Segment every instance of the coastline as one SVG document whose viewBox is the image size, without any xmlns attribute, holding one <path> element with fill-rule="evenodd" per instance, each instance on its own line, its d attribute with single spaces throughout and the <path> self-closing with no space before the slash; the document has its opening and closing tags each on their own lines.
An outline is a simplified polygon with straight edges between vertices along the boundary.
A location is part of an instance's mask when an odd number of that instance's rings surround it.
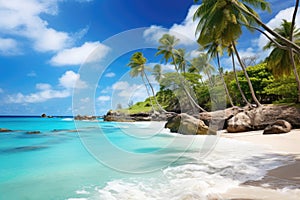
<svg viewBox="0 0 300 200">
<path fill-rule="evenodd" d="M 221 137 L 228 138 L 240 141 L 243 141 L 265 146 L 270 153 L 290 156 L 294 159 L 294 163 L 287 163 L 287 164 L 271 170 L 260 180 L 254 181 L 249 181 L 229 190 L 223 194 L 222 194 L 216 199 L 265 199 L 280 200 L 285 199 L 294 200 L 299 199 L 300 193 L 300 129 L 295 129 L 290 132 L 285 134 L 269 135 L 262 135 L 263 131 L 256 131 L 234 134 L 227 133 L 223 131 L 221 133 Z"/>
</svg>

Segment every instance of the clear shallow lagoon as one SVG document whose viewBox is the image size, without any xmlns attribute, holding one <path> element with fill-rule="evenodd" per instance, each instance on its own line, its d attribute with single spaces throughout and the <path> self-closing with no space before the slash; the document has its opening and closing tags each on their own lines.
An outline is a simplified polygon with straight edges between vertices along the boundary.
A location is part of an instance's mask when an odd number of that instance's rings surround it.
<svg viewBox="0 0 300 200">
<path fill-rule="evenodd" d="M 0 128 L 14 129 L 14 132 L 0 133 L 0 199 L 36 199 L 40 200 L 45 199 L 141 199 L 161 200 L 170 199 L 204 199 L 212 194 L 216 194 L 224 191 L 245 181 L 261 178 L 269 170 L 287 162 L 291 158 L 268 154 L 262 147 L 253 144 L 212 136 L 185 136 L 168 133 L 162 122 L 119 123 L 99 121 L 95 122 L 81 121 L 76 123 L 70 118 L 8 118 L 0 117 Z M 27 131 L 41 131 L 41 134 L 26 134 Z M 204 156 L 203 150 L 213 150 Z"/>
</svg>

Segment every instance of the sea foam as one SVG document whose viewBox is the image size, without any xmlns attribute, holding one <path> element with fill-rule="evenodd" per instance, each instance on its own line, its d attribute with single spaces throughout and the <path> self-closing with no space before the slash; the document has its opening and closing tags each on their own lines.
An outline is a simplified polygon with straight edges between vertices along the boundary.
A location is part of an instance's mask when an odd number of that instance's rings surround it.
<svg viewBox="0 0 300 200">
<path fill-rule="evenodd" d="M 200 157 L 198 153 L 188 153 L 184 155 L 191 158 L 196 161 L 192 163 L 174 163 L 170 166 L 162 169 L 160 176 L 152 177 L 127 178 L 110 181 L 102 188 L 96 187 L 94 192 L 92 192 L 92 199 L 109 199 L 113 200 L 124 199 L 130 199 L 163 200 L 167 199 L 178 200 L 185 199 L 194 200 L 216 198 L 220 193 L 224 193 L 229 189 L 235 187 L 244 182 L 251 180 L 257 180 L 262 178 L 268 170 L 275 168 L 284 164 L 284 163 L 292 161 L 291 157 L 270 154 L 261 146 L 245 142 L 222 138 L 211 153 L 205 157 Z"/>
</svg>

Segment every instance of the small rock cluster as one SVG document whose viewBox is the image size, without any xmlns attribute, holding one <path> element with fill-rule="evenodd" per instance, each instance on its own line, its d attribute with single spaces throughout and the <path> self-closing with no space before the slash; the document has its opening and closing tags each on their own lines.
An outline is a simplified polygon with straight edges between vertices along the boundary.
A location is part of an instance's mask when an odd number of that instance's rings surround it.
<svg viewBox="0 0 300 200">
<path fill-rule="evenodd" d="M 76 115 L 74 119 L 77 120 L 96 120 L 97 117 L 95 116 L 89 116 L 83 115 L 85 116 L 77 115 L 77 117 Z"/>
</svg>

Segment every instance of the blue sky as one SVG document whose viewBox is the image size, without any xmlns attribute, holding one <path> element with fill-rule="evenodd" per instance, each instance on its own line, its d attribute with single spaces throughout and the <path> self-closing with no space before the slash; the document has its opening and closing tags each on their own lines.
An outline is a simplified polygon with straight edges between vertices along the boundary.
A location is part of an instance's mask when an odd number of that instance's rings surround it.
<svg viewBox="0 0 300 200">
<path fill-rule="evenodd" d="M 38 115 L 45 113 L 52 115 L 92 114 L 104 114 L 108 109 L 113 108 L 120 103 L 125 107 L 131 99 L 135 102 L 141 100 L 147 95 L 140 79 L 130 79 L 127 64 L 132 53 L 138 50 L 142 51 L 148 59 L 148 66 L 152 66 L 159 62 L 160 58 L 154 56 L 158 38 L 164 33 L 169 32 L 182 40 L 180 45 L 191 51 L 190 56 L 196 53 L 197 47 L 194 38 L 195 23 L 192 19 L 192 15 L 196 8 L 192 0 L 99 0 L 19 0 L 0 0 L 0 115 Z M 294 1 L 271 0 L 272 13 L 260 12 L 263 21 L 273 28 L 279 25 L 282 18 L 290 19 Z M 267 41 L 258 33 L 245 32 L 239 41 L 238 47 L 242 56 L 259 55 L 263 58 L 268 54 L 260 49 Z M 223 67 L 230 69 L 229 59 L 225 57 L 221 60 Z M 165 72 L 171 69 L 171 65 L 163 64 Z M 299 17 L 297 23 L 300 28 Z M 150 77 L 155 86 L 155 81 Z"/>
</svg>

